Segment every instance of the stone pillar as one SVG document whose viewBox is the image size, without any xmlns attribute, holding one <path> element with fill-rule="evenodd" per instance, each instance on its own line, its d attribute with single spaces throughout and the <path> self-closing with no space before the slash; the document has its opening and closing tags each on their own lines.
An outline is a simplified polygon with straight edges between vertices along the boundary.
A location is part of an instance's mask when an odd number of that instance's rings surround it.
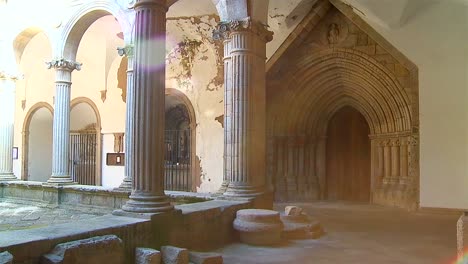
<svg viewBox="0 0 468 264">
<path fill-rule="evenodd" d="M 390 183 L 391 171 L 391 144 L 389 140 L 388 140 L 383 143 L 384 161 L 384 174 L 383 183 L 386 184 Z"/>
<path fill-rule="evenodd" d="M 70 126 L 70 103 L 71 81 L 71 74 L 73 70 L 81 70 L 81 64 L 79 63 L 63 59 L 55 59 L 47 63 L 47 68 L 56 70 L 56 92 L 54 106 L 55 104 L 53 123 L 53 141 L 52 174 L 47 183 L 50 184 L 72 184 L 73 181 L 69 173 L 69 148 Z"/>
<path fill-rule="evenodd" d="M 393 184 L 393 183 L 397 183 L 399 182 L 400 164 L 400 141 L 397 139 L 391 141 L 391 163 L 392 165 L 390 182 Z"/>
<path fill-rule="evenodd" d="M 316 149 L 316 165 L 315 163 L 316 168 L 316 172 L 319 183 L 320 195 L 320 199 L 326 199 L 327 197 L 325 196 L 326 192 L 326 156 L 327 136 L 326 138 L 325 136 L 318 139 Z"/>
<path fill-rule="evenodd" d="M 0 71 L 0 106 L 3 108 L 0 112 L 0 181 L 17 180 L 13 172 L 13 157 L 14 131 L 15 96 L 15 84 L 16 78 L 8 75 Z"/>
<path fill-rule="evenodd" d="M 384 161 L 384 143 L 379 141 L 377 145 L 377 173 L 377 179 L 379 180 L 379 184 L 381 184 L 385 175 L 384 168 L 385 168 Z"/>
<path fill-rule="evenodd" d="M 229 33 L 227 26 L 220 24 L 219 28 L 213 31 L 213 39 L 216 41 L 223 41 L 224 47 L 224 117 L 224 157 L 223 182 L 219 191 L 217 192 L 220 194 L 224 194 L 227 190 L 231 176 L 232 161 L 231 152 L 226 150 L 231 149 L 231 145 L 232 137 L 231 133 L 232 115 L 232 108 L 233 104 L 232 99 L 232 86 L 231 49 L 231 40 L 229 37 Z"/>
<path fill-rule="evenodd" d="M 127 84 L 126 107 L 126 112 L 125 135 L 125 165 L 124 178 L 121 184 L 118 189 L 126 190 L 130 191 L 132 188 L 132 179 L 131 168 L 134 166 L 132 165 L 133 147 L 132 140 L 134 136 L 133 130 L 135 105 L 134 99 L 135 95 L 135 92 L 133 80 L 133 46 L 127 45 L 126 47 L 117 49 L 120 56 L 126 56 L 128 60 L 127 73 Z"/>
<path fill-rule="evenodd" d="M 247 18 L 248 19 L 219 24 L 218 31 L 228 34 L 230 41 L 230 52 L 231 70 L 230 75 L 232 79 L 231 87 L 232 91 L 231 106 L 227 106 L 231 123 L 224 126 L 229 128 L 231 136 L 227 138 L 226 148 L 226 156 L 231 158 L 230 179 L 228 188 L 224 195 L 228 197 L 256 197 L 265 193 L 266 189 L 266 92 L 265 72 L 266 43 L 272 39 L 272 33 L 267 30 L 265 25 Z"/>
<path fill-rule="evenodd" d="M 408 173 L 408 150 L 407 141 L 406 139 L 399 142 L 401 143 L 400 147 L 400 176 L 399 183 L 401 184 L 405 184 L 407 183 Z"/>
<path fill-rule="evenodd" d="M 173 206 L 169 202 L 164 192 L 164 168 L 165 106 L 165 50 L 166 28 L 166 15 L 167 9 L 165 0 L 138 0 L 135 4 L 136 17 L 135 21 L 134 64 L 134 73 L 133 80 L 135 93 L 134 94 L 133 134 L 130 140 L 133 146 L 131 158 L 132 193 L 129 200 L 122 208 L 125 212 L 138 213 L 159 213 L 173 210 Z"/>
</svg>

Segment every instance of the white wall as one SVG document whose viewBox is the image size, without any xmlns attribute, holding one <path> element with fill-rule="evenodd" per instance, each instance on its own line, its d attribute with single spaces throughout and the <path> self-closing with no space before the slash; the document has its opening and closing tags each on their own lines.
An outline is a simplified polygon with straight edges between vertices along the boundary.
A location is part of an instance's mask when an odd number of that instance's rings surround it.
<svg viewBox="0 0 468 264">
<path fill-rule="evenodd" d="M 366 21 L 419 67 L 420 115 L 420 189 L 421 207 L 460 208 L 468 208 L 468 172 L 467 168 L 468 160 L 468 82 L 466 77 L 468 72 L 467 64 L 468 60 L 467 52 L 468 42 L 468 8 L 459 1 L 442 1 L 431 5 L 410 17 L 407 23 L 398 28 L 389 29 L 373 21 Z"/>
<path fill-rule="evenodd" d="M 120 187 L 119 186 L 122 182 L 124 178 L 124 166 L 106 166 L 106 157 L 107 153 L 114 153 L 114 134 L 102 134 L 102 150 L 103 154 L 102 159 L 102 186 L 112 188 Z"/>
</svg>

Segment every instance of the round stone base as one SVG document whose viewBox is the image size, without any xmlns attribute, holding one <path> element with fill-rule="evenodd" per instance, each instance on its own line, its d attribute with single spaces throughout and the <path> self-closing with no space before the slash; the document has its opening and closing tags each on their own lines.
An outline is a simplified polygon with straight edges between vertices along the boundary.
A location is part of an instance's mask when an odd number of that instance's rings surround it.
<svg viewBox="0 0 468 264">
<path fill-rule="evenodd" d="M 319 221 L 318 220 L 309 218 L 307 215 L 301 214 L 302 215 L 292 216 L 281 215 L 281 220 L 284 225 L 283 233 L 282 234 L 283 238 L 288 239 L 315 239 L 320 237 L 325 233 Z"/>
<path fill-rule="evenodd" d="M 233 225 L 235 230 L 239 232 L 241 242 L 253 245 L 272 245 L 281 242 L 281 234 L 283 229 L 283 225 L 279 217 L 279 213 L 275 211 L 258 209 L 247 209 L 243 210 L 239 210 Z"/>
</svg>

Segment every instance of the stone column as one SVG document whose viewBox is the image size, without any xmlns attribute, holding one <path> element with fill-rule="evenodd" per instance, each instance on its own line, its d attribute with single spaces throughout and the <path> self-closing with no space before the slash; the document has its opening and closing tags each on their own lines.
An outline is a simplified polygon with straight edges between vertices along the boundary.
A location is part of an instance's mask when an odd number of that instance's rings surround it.
<svg viewBox="0 0 468 264">
<path fill-rule="evenodd" d="M 391 142 L 388 140 L 387 140 L 383 143 L 384 163 L 384 174 L 383 183 L 386 184 L 390 183 L 391 171 Z"/>
<path fill-rule="evenodd" d="M 232 162 L 231 152 L 226 150 L 231 149 L 231 145 L 232 137 L 231 133 L 232 113 L 231 115 L 233 105 L 232 98 L 232 81 L 231 46 L 231 40 L 229 37 L 229 27 L 225 24 L 221 23 L 218 28 L 213 31 L 213 39 L 216 41 L 223 41 L 224 47 L 224 118 L 224 157 L 223 182 L 219 191 L 218 190 L 218 194 L 224 194 L 227 190 L 231 176 L 231 172 Z"/>
<path fill-rule="evenodd" d="M 400 176 L 399 183 L 401 184 L 405 184 L 407 183 L 408 171 L 408 151 L 407 140 L 405 139 L 399 142 L 401 143 L 400 147 Z"/>
<path fill-rule="evenodd" d="M 399 182 L 400 164 L 400 141 L 397 139 L 393 140 L 392 139 L 391 148 L 391 161 L 392 165 L 391 174 L 391 180 L 390 180 L 392 184 L 397 183 Z"/>
<path fill-rule="evenodd" d="M 0 181 L 17 180 L 13 172 L 13 159 L 14 129 L 15 98 L 15 84 L 16 78 L 8 75 L 0 71 L 0 105 L 2 109 L 0 112 Z"/>
<path fill-rule="evenodd" d="M 266 104 L 265 75 L 266 43 L 272 39 L 272 33 L 267 30 L 265 25 L 248 18 L 244 20 L 222 23 L 217 29 L 229 33 L 231 70 L 230 75 L 232 79 L 230 86 L 232 93 L 232 97 L 227 104 L 232 101 L 232 106 L 226 106 L 230 119 L 229 124 L 225 124 L 225 128 L 229 128 L 230 135 L 227 139 L 226 148 L 226 156 L 230 158 L 230 180 L 228 188 L 224 195 L 228 197 L 244 197 L 248 198 L 255 197 L 265 193 L 266 177 Z"/>
<path fill-rule="evenodd" d="M 133 45 L 128 45 L 123 48 L 118 48 L 118 54 L 121 56 L 126 56 L 128 60 L 127 73 L 127 82 L 126 105 L 126 112 L 125 135 L 125 165 L 124 178 L 121 184 L 118 189 L 126 190 L 130 191 L 132 188 L 132 179 L 131 168 L 134 166 L 132 165 L 133 147 L 132 140 L 134 136 L 133 129 L 134 120 L 135 104 L 134 100 L 135 92 L 133 80 Z"/>
<path fill-rule="evenodd" d="M 132 193 L 129 200 L 122 208 L 125 212 L 138 213 L 159 213 L 173 210 L 173 206 L 169 202 L 164 192 L 164 165 L 165 93 L 165 50 L 166 28 L 166 15 L 167 9 L 165 0 L 138 0 L 135 4 L 136 17 L 135 21 L 134 64 L 134 112 L 133 134 L 130 140 L 133 146 L 131 158 Z"/>
<path fill-rule="evenodd" d="M 53 131 L 52 175 L 47 182 L 49 184 L 72 184 L 73 181 L 69 172 L 69 148 L 70 126 L 70 103 L 71 81 L 71 74 L 73 70 L 81 70 L 81 64 L 79 63 L 63 59 L 55 59 L 47 63 L 47 68 L 56 70 L 56 90 L 54 106 Z"/>
</svg>

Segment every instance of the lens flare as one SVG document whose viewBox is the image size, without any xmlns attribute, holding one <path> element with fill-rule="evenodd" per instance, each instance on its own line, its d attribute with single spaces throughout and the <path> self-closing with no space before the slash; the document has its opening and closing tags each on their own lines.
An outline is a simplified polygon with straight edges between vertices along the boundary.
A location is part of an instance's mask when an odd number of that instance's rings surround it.
<svg viewBox="0 0 468 264">
<path fill-rule="evenodd" d="M 151 72 L 155 72 L 164 69 L 165 64 L 166 50 L 166 41 L 165 37 L 157 37 L 152 39 L 140 41 L 137 45 L 135 56 L 135 62 L 139 68 L 145 71 Z M 139 53 L 140 50 L 143 53 Z"/>
<path fill-rule="evenodd" d="M 468 264 L 468 248 L 466 248 L 465 250 L 464 248 L 463 254 L 459 254 L 456 259 L 449 262 L 451 264 Z"/>
</svg>

